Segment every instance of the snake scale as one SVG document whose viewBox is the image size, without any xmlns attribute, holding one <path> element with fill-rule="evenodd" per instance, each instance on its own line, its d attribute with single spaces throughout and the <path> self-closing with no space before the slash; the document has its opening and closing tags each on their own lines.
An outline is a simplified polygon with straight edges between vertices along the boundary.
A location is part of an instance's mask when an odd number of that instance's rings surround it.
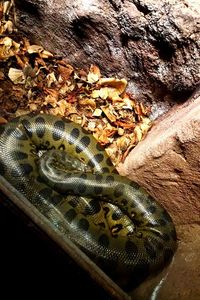
<svg viewBox="0 0 200 300">
<path fill-rule="evenodd" d="M 16 118 L 4 125 L 0 126 L 0 175 L 13 185 L 26 199 L 36 206 L 62 233 L 66 235 L 98 264 L 105 269 L 111 269 L 122 274 L 135 273 L 136 275 L 142 272 L 148 275 L 155 270 L 162 268 L 172 257 L 176 249 L 176 233 L 174 225 L 167 211 L 159 204 L 138 184 L 118 174 L 103 148 L 97 143 L 92 135 L 88 133 L 80 126 L 61 117 L 44 114 L 31 115 L 30 114 Z"/>
</svg>

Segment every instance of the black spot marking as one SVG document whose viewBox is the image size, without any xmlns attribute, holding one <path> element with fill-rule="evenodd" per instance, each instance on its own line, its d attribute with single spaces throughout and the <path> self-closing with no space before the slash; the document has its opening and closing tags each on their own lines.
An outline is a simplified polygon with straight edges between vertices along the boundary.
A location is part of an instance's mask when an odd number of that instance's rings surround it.
<svg viewBox="0 0 200 300">
<path fill-rule="evenodd" d="M 33 132 L 32 134 L 32 128 L 31 124 L 28 120 L 24 119 L 23 121 L 22 119 L 22 123 L 25 129 L 28 136 L 31 137 L 32 137 Z"/>
<path fill-rule="evenodd" d="M 54 194 L 51 198 L 51 202 L 53 205 L 57 205 L 63 200 L 63 196 L 58 194 Z"/>
<path fill-rule="evenodd" d="M 154 247 L 160 251 L 163 250 L 164 247 L 162 243 L 157 240 L 153 240 L 155 241 L 152 243 L 154 243 Z"/>
<path fill-rule="evenodd" d="M 107 157 L 106 162 L 108 166 L 113 166 L 112 162 L 109 157 L 108 159 Z"/>
<path fill-rule="evenodd" d="M 106 226 L 104 222 L 100 222 L 99 224 L 98 222 L 98 226 L 102 227 L 100 228 L 105 228 Z"/>
<path fill-rule="evenodd" d="M 112 230 L 112 234 L 117 234 L 123 227 L 123 225 L 121 224 L 117 224 L 113 226 L 112 225 L 111 232 Z"/>
<path fill-rule="evenodd" d="M 130 207 L 134 209 L 139 205 L 135 202 L 136 203 L 132 202 L 134 203 L 131 203 Z M 143 218 L 145 214 L 143 213 L 141 213 L 141 215 Z"/>
<path fill-rule="evenodd" d="M 102 167 L 102 173 L 109 173 L 110 171 L 108 167 L 104 167 L 103 169 Z"/>
<path fill-rule="evenodd" d="M 11 124 L 15 124 L 18 123 L 18 122 L 22 117 L 19 116 L 15 118 L 10 121 Z"/>
<path fill-rule="evenodd" d="M 95 155 L 94 156 L 94 160 L 98 163 L 102 162 L 104 158 L 104 155 L 100 153 L 99 153 Z"/>
<path fill-rule="evenodd" d="M 152 213 L 152 214 L 156 212 L 157 209 L 156 206 L 150 205 L 152 206 L 149 206 L 147 210 L 151 213 Z"/>
<path fill-rule="evenodd" d="M 165 241 L 169 241 L 170 239 L 169 235 L 167 233 L 163 233 L 161 236 L 161 238 Z"/>
<path fill-rule="evenodd" d="M 119 220 L 123 215 L 123 213 L 119 210 L 115 211 L 112 215 L 112 219 L 115 220 Z"/>
<path fill-rule="evenodd" d="M 15 167 L 15 169 L 14 167 L 11 171 L 11 176 L 15 178 L 16 177 L 21 177 L 22 173 L 21 175 L 20 169 Z"/>
<path fill-rule="evenodd" d="M 177 235 L 175 229 L 171 230 L 171 236 L 174 241 L 178 240 L 177 239 Z"/>
<path fill-rule="evenodd" d="M 114 191 L 114 195 L 115 197 L 119 197 L 123 195 L 124 189 L 124 185 L 123 184 L 119 184 L 115 187 Z"/>
<path fill-rule="evenodd" d="M 101 182 L 103 178 L 104 177 L 100 174 L 96 174 L 95 177 L 95 178 L 97 182 Z"/>
<path fill-rule="evenodd" d="M 60 144 L 62 145 L 59 145 L 58 150 L 65 150 L 66 149 L 64 144 Z"/>
<path fill-rule="evenodd" d="M 66 119 L 66 118 L 61 116 L 61 118 L 63 121 L 64 122 L 67 124 L 71 123 L 73 122 L 68 119 Z"/>
<path fill-rule="evenodd" d="M 65 217 L 70 224 L 76 216 L 77 215 L 76 211 L 72 208 L 73 209 L 69 209 L 65 214 Z"/>
<path fill-rule="evenodd" d="M 81 218 L 83 219 L 80 219 L 78 223 L 78 227 L 83 230 L 86 231 L 89 229 L 89 223 L 85 218 Z"/>
<path fill-rule="evenodd" d="M 107 206 L 103 206 L 104 214 L 105 218 L 106 217 L 110 210 Z"/>
<path fill-rule="evenodd" d="M 33 170 L 33 168 L 30 164 L 26 163 L 22 164 L 20 164 L 20 170 L 21 176 L 29 175 Z"/>
<path fill-rule="evenodd" d="M 65 127 L 65 123 L 61 120 L 59 120 L 55 122 L 53 128 L 52 136 L 54 141 L 57 141 L 61 139 L 62 138 Z"/>
<path fill-rule="evenodd" d="M 105 234 L 103 234 L 99 237 L 98 241 L 100 245 L 106 248 L 108 248 L 109 244 L 109 239 L 107 235 Z"/>
<path fill-rule="evenodd" d="M 164 253 L 164 263 L 170 262 L 169 261 L 172 257 L 174 253 L 173 252 L 171 249 L 166 249 Z"/>
<path fill-rule="evenodd" d="M 110 175 L 109 174 L 106 178 L 106 182 L 109 183 L 110 183 L 114 182 L 115 178 L 114 180 L 114 176 Z"/>
<path fill-rule="evenodd" d="M 80 175 L 80 179 L 81 178 L 84 180 L 88 179 L 87 178 L 87 174 L 84 174 L 84 173 Z"/>
<path fill-rule="evenodd" d="M 27 141 L 28 140 L 28 136 L 22 131 L 17 129 L 10 128 L 12 129 L 8 129 L 7 132 L 8 135 L 13 135 L 16 139 L 24 141 Z"/>
<path fill-rule="evenodd" d="M 130 182 L 130 186 L 137 190 L 141 187 L 136 183 L 137 182 L 132 181 Z"/>
<path fill-rule="evenodd" d="M 5 168 L 2 162 L 0 160 L 0 175 L 3 176 L 4 176 L 5 172 Z"/>
<path fill-rule="evenodd" d="M 86 149 L 89 145 L 91 140 L 89 136 L 85 136 L 81 138 L 78 145 L 77 145 L 75 149 L 77 153 L 79 153 L 85 150 L 85 147 Z"/>
<path fill-rule="evenodd" d="M 96 194 L 100 194 L 104 191 L 103 190 L 102 186 L 99 185 L 101 182 L 103 178 L 104 177 L 100 174 L 96 174 L 95 177 L 95 178 L 97 182 L 96 186 L 94 186 L 94 191 Z"/>
<path fill-rule="evenodd" d="M 147 196 L 147 201 L 148 199 L 150 206 L 151 204 L 152 203 L 155 201 L 153 197 L 152 196 L 148 194 L 149 195 L 145 195 Z"/>
<path fill-rule="evenodd" d="M 9 136 L 13 134 L 13 132 L 14 134 L 16 130 L 14 129 L 16 128 L 7 128 L 6 133 L 7 136 Z"/>
<path fill-rule="evenodd" d="M 36 181 L 40 183 L 44 183 L 44 180 L 43 179 L 39 174 L 36 179 Z"/>
<path fill-rule="evenodd" d="M 125 250 L 127 254 L 131 254 L 132 257 L 132 255 L 135 256 L 138 252 L 138 248 L 136 244 L 131 241 L 128 240 L 125 245 Z"/>
<path fill-rule="evenodd" d="M 69 202 L 70 205 L 75 208 L 76 206 L 77 208 L 77 204 L 78 205 L 80 201 L 79 197 L 74 196 Z"/>
<path fill-rule="evenodd" d="M 144 195 L 141 193 L 137 193 L 137 200 L 139 203 L 143 203 L 146 199 L 145 195 Z"/>
<path fill-rule="evenodd" d="M 45 132 L 45 121 L 43 117 L 38 117 L 35 119 L 36 127 L 36 133 L 39 138 L 42 138 L 44 136 Z"/>
<path fill-rule="evenodd" d="M 11 154 L 13 158 L 13 159 L 17 160 L 21 160 L 26 159 L 28 158 L 28 154 L 24 152 L 20 151 L 13 151 Z"/>
<path fill-rule="evenodd" d="M 77 128 L 73 128 L 71 132 L 70 133 L 68 142 L 70 143 L 68 144 L 74 144 L 78 138 L 80 134 L 80 130 Z"/>
<path fill-rule="evenodd" d="M 52 193 L 52 189 L 51 189 L 47 187 L 45 188 L 44 188 L 39 192 L 40 196 L 46 199 L 52 198 L 51 197 Z"/>
<path fill-rule="evenodd" d="M 98 143 L 96 145 L 96 149 L 99 151 L 105 151 L 103 147 Z"/>
<path fill-rule="evenodd" d="M 121 202 L 122 205 L 126 206 L 128 203 L 127 199 L 122 199 Z"/>
<path fill-rule="evenodd" d="M 94 193 L 98 195 L 102 194 L 103 192 L 103 187 L 99 186 L 94 186 Z"/>
<path fill-rule="evenodd" d="M 83 183 L 79 184 L 78 184 L 76 189 L 78 193 L 80 193 L 81 194 L 86 192 L 87 188 L 87 186 Z"/>
<path fill-rule="evenodd" d="M 21 182 L 17 184 L 17 190 L 22 191 L 20 192 L 24 192 L 24 191 L 26 188 L 26 184 L 22 182 Z"/>
<path fill-rule="evenodd" d="M 96 165 L 95 164 L 91 158 L 90 160 L 89 160 L 87 165 L 91 168 L 92 168 Z"/>
<path fill-rule="evenodd" d="M 163 211 L 162 215 L 164 220 L 167 222 L 172 222 L 172 220 L 170 216 L 166 210 L 163 210 Z"/>
<path fill-rule="evenodd" d="M 155 259 L 157 255 L 156 252 L 154 245 L 153 246 L 154 240 L 153 242 L 148 240 L 149 239 L 145 239 L 144 244 L 144 246 L 146 250 L 147 254 L 150 258 L 151 259 Z"/>
<path fill-rule="evenodd" d="M 111 173 L 118 174 L 119 174 L 117 170 L 118 169 L 113 169 Z"/>
<path fill-rule="evenodd" d="M 87 204 L 84 211 L 84 215 L 93 215 L 99 212 L 101 209 L 100 203 L 97 200 L 93 199 L 89 202 L 88 206 Z"/>
<path fill-rule="evenodd" d="M 5 127 L 1 125 L 0 126 L 0 135 L 4 133 L 5 129 Z"/>
<path fill-rule="evenodd" d="M 89 135 L 88 131 L 82 127 L 81 126 L 81 130 L 84 135 Z"/>
<path fill-rule="evenodd" d="M 160 219 L 156 221 L 158 222 L 160 226 L 165 226 L 166 225 L 166 221 L 164 219 Z"/>
</svg>

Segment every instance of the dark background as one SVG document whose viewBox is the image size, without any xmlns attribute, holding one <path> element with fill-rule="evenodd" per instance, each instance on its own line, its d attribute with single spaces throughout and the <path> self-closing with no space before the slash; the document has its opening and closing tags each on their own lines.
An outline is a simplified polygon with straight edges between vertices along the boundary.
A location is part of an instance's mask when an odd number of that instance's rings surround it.
<svg viewBox="0 0 200 300">
<path fill-rule="evenodd" d="M 26 298 L 27 300 L 31 298 L 41 299 L 54 296 L 56 300 L 61 299 L 79 299 L 111 300 L 104 290 L 93 281 L 86 272 L 85 272 L 52 242 L 15 207 L 12 205 L 4 195 L 0 194 L 0 278 L 0 299 L 8 299 L 12 298 L 19 299 Z"/>
</svg>

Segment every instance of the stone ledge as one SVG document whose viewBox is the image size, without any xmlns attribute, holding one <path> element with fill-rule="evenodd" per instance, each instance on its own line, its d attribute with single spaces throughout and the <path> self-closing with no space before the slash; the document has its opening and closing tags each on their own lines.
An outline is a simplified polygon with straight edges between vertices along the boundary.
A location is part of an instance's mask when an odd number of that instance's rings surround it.
<svg viewBox="0 0 200 300">
<path fill-rule="evenodd" d="M 132 294 L 134 300 L 154 300 L 152 299 L 161 300 L 200 300 L 200 288 L 199 284 L 200 268 L 200 254 L 199 250 L 200 236 L 200 226 L 196 225 L 184 225 L 177 227 L 177 231 L 180 238 L 178 249 L 169 267 L 166 268 L 160 273 L 155 277 L 153 277 L 146 281 L 137 288 Z"/>
<path fill-rule="evenodd" d="M 131 152 L 123 164 L 118 167 L 118 171 L 122 174 L 139 183 L 168 210 L 176 224 L 183 224 L 200 223 L 200 203 L 199 199 L 200 191 L 200 103 L 200 90 L 193 97 L 183 104 L 175 106 L 164 116 L 158 119 L 147 135 L 145 139 L 138 144 Z"/>
</svg>

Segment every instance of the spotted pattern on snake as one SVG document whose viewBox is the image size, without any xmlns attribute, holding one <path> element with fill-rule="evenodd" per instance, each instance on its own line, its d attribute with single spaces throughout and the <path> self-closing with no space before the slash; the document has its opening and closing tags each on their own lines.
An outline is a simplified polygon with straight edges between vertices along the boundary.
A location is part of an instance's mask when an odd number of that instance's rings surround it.
<svg viewBox="0 0 200 300">
<path fill-rule="evenodd" d="M 0 126 L 0 174 L 47 217 L 57 229 L 63 233 L 63 237 L 67 236 L 98 264 L 104 268 L 113 269 L 121 274 L 144 272 L 148 274 L 163 267 L 172 257 L 176 249 L 176 231 L 171 218 L 165 209 L 140 186 L 136 183 L 118 174 L 104 150 L 96 141 L 93 136 L 85 131 L 81 126 L 57 116 L 40 114 L 36 115 L 27 115 L 16 118 L 4 125 Z"/>
</svg>

